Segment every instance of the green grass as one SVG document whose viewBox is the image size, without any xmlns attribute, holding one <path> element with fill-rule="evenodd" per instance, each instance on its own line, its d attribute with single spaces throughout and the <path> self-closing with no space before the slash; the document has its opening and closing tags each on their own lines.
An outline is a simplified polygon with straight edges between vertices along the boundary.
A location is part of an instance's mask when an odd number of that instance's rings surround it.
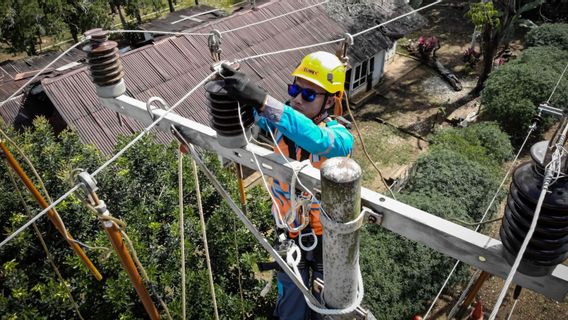
<svg viewBox="0 0 568 320">
<path fill-rule="evenodd" d="M 374 161 L 378 168 L 382 170 L 387 167 L 394 167 L 409 164 L 414 161 L 418 152 L 413 145 L 415 139 L 400 134 L 390 127 L 373 122 L 359 122 L 360 129 L 368 152 L 370 156 Z M 382 184 L 372 183 L 375 181 L 378 174 L 363 152 L 360 140 L 356 138 L 354 150 L 354 158 L 361 167 L 363 171 L 363 184 L 373 189 L 382 189 Z M 352 132 L 356 135 L 356 130 Z"/>
</svg>

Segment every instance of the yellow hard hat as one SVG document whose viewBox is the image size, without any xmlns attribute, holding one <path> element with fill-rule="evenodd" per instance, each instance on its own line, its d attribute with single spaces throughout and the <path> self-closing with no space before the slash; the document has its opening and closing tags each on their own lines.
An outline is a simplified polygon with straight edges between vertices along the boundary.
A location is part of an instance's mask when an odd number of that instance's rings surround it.
<svg viewBox="0 0 568 320">
<path fill-rule="evenodd" d="M 330 93 L 343 92 L 346 74 L 346 67 L 337 56 L 328 52 L 318 51 L 307 55 L 304 57 L 298 67 L 292 72 L 291 76 L 302 78 L 311 82 L 321 87 Z"/>
</svg>

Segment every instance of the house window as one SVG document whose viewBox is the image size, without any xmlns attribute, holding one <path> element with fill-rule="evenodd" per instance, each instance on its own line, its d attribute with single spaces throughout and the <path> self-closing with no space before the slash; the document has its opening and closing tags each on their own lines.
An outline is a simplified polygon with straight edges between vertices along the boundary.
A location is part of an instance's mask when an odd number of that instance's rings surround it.
<svg viewBox="0 0 568 320">
<path fill-rule="evenodd" d="M 353 81 L 353 89 L 355 89 L 363 85 L 367 82 L 367 77 L 372 75 L 373 68 L 374 68 L 373 64 L 374 60 L 375 59 L 371 58 L 371 63 L 368 62 L 370 61 L 365 61 L 361 64 L 355 67 L 355 71 Z"/>
</svg>

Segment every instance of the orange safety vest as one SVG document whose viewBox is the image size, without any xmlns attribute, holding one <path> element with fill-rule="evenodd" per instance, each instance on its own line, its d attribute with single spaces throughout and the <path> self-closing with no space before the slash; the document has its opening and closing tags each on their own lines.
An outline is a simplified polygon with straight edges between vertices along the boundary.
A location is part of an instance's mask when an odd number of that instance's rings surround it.
<svg viewBox="0 0 568 320">
<path fill-rule="evenodd" d="M 275 129 L 274 136 L 282 153 L 278 149 L 275 145 L 274 152 L 299 161 L 309 160 L 312 166 L 319 170 L 323 162 L 328 158 L 309 153 L 284 136 L 278 129 Z M 282 219 L 284 220 L 287 213 L 291 206 L 290 197 L 296 195 L 290 193 L 290 184 L 272 178 L 271 185 L 271 192 L 276 200 L 272 207 L 272 214 L 276 216 L 279 212 Z M 310 218 L 310 227 L 317 236 L 322 236 L 322 226 L 320 220 L 320 204 L 314 198 L 311 204 L 309 216 Z M 302 224 L 302 215 L 300 211 L 304 209 L 299 207 L 296 220 L 289 226 L 296 227 Z M 297 238 L 301 232 L 289 232 L 289 238 Z M 318 125 L 321 127 L 327 127 L 324 120 Z M 302 195 L 306 197 L 310 195 L 303 191 Z M 292 156 L 291 153 L 296 152 Z"/>
</svg>

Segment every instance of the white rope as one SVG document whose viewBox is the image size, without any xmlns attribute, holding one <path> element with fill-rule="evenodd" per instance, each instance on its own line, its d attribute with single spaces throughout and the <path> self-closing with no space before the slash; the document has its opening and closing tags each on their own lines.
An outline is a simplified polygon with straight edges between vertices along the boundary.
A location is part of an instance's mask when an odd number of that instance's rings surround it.
<svg viewBox="0 0 568 320">
<path fill-rule="evenodd" d="M 551 94 L 547 100 L 546 103 L 548 104 L 552 98 L 562 79 L 565 73 L 568 68 L 568 63 L 567 63 L 553 90 Z"/>
<path fill-rule="evenodd" d="M 154 121 L 117 153 L 103 164 L 90 175 L 93 177 L 99 173 L 111 164 L 122 155 L 136 143 L 145 135 L 164 118 L 177 107 L 200 87 L 205 83 L 214 77 L 217 72 L 212 72 L 172 106 L 163 114 Z M 78 190 L 81 184 L 77 184 L 45 209 L 39 213 L 0 243 L 0 248 L 3 246 L 41 217 L 77 190 Z"/>
<path fill-rule="evenodd" d="M 36 221 L 43 216 L 52 209 L 58 204 L 64 200 L 80 188 L 80 184 L 76 185 L 55 201 L 50 205 L 35 216 L 14 232 L 11 234 L 0 243 L 0 248 L 2 247 L 10 241 Z"/>
<path fill-rule="evenodd" d="M 82 44 L 85 40 L 90 39 L 90 37 L 85 37 L 87 38 L 83 39 L 66 50 L 58 56 L 38 72 L 29 80 L 27 82 L 14 92 L 6 99 L 0 103 L 0 107 L 1 107 L 19 93 L 26 87 L 31 83 L 38 77 L 46 70 L 65 55 L 67 54 L 74 49 Z"/>
<path fill-rule="evenodd" d="M 205 221 L 202 203 L 201 194 L 199 183 L 199 179 L 197 166 L 195 160 L 192 158 L 191 160 L 195 184 L 195 188 L 199 215 L 202 232 L 202 236 L 204 244 L 204 248 L 206 257 L 206 261 L 208 270 L 208 275 L 213 305 L 215 317 L 216 320 L 219 320 L 219 317 L 217 303 L 214 284 L 213 278 L 213 274 L 209 252 Z"/>
<path fill-rule="evenodd" d="M 344 41 L 344 37 L 338 39 L 327 41 L 319 43 L 302 46 L 286 49 L 254 55 L 238 59 L 233 62 L 239 63 L 258 58 L 285 53 L 294 51 L 313 48 L 330 44 L 338 43 Z M 439 3 L 443 0 L 438 0 L 430 4 L 413 10 L 409 12 L 396 17 L 391 19 L 387 21 L 376 25 L 372 27 L 359 32 L 353 35 L 353 39 L 354 38 L 361 35 L 403 18 L 410 15 L 423 10 Z"/>
<path fill-rule="evenodd" d="M 494 320 L 498 312 L 510 285 L 514 277 L 536 228 L 543 203 L 554 174 L 557 170 L 561 170 L 563 149 L 561 148 L 566 140 L 566 136 L 568 132 L 568 125 L 566 125 L 558 141 L 557 147 L 552 156 L 552 160 L 546 166 L 542 189 L 537 204 L 529 230 L 516 257 L 515 261 L 508 275 L 495 305 L 489 318 L 489 320 Z"/>
<path fill-rule="evenodd" d="M 186 319 L 186 281 L 185 252 L 185 235 L 184 211 L 183 188 L 183 154 L 181 150 L 181 144 L 179 149 L 178 147 L 178 191 L 179 213 L 179 222 L 178 222 L 180 226 L 179 231 L 180 233 L 181 267 L 182 309 L 182 319 Z"/>
<path fill-rule="evenodd" d="M 513 314 L 519 300 L 520 299 L 515 299 L 515 300 L 511 309 L 508 315 L 507 320 L 510 320 Z"/>
<path fill-rule="evenodd" d="M 275 221 L 277 226 L 281 228 L 285 228 L 287 224 L 282 220 L 280 210 L 273 195 L 269 187 L 264 174 L 262 171 L 260 164 L 254 152 L 250 154 L 252 154 L 254 161 L 259 173 L 260 173 L 262 178 L 263 184 L 269 195 L 273 204 L 272 208 L 276 208 L 276 215 L 273 214 Z M 249 142 L 249 137 L 246 136 L 246 132 L 242 118 L 240 103 L 237 100 L 237 108 L 239 119 L 240 125 L 243 132 L 243 136 L 246 140 L 246 144 L 245 149 Z"/>
<path fill-rule="evenodd" d="M 532 133 L 536 128 L 535 124 L 531 125 L 527 134 L 524 140 L 512 162 L 511 165 L 506 173 L 497 189 L 494 194 L 488 206 L 474 231 L 477 232 L 487 216 L 489 212 L 510 174 L 515 167 L 516 163 L 528 140 Z M 434 299 L 426 313 L 423 320 L 427 320 L 430 313 L 437 302 L 443 291 L 447 285 L 450 279 L 460 263 L 461 261 L 457 260 L 449 274 Z M 456 303 L 459 304 L 460 300 Z"/>
</svg>

